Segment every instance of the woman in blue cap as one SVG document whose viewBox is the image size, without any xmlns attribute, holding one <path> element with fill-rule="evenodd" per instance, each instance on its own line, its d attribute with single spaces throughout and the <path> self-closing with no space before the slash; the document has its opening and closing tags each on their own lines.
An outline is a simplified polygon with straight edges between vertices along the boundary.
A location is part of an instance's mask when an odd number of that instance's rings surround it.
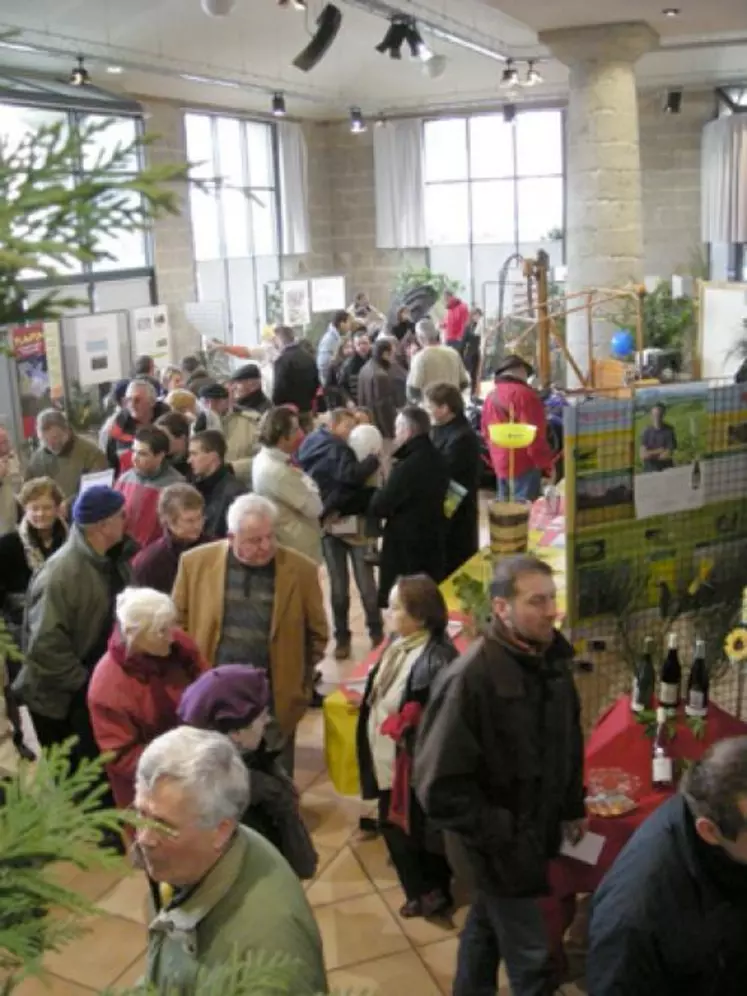
<svg viewBox="0 0 747 996">
<path fill-rule="evenodd" d="M 312 879 L 316 869 L 318 858 L 299 811 L 298 796 L 292 781 L 285 773 L 276 755 L 268 750 L 264 741 L 264 732 L 270 716 L 270 689 L 265 671 L 243 664 L 227 664 L 208 670 L 184 691 L 178 710 L 178 716 L 182 723 L 201 729 L 217 731 L 229 737 L 239 750 L 250 773 L 250 801 L 241 822 L 260 833 L 276 847 L 301 879 Z"/>
</svg>

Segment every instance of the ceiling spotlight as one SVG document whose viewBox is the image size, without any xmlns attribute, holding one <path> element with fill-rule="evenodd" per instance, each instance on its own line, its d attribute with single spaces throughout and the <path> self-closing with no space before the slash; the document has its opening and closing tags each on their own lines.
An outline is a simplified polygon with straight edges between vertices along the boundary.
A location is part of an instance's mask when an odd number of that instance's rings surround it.
<svg viewBox="0 0 747 996">
<path fill-rule="evenodd" d="M 513 61 L 509 59 L 504 70 L 503 70 L 500 83 L 501 87 L 508 88 L 517 85 L 519 81 L 518 72 Z"/>
<path fill-rule="evenodd" d="M 536 66 L 536 64 L 533 60 L 529 62 L 525 82 L 525 86 L 535 86 L 543 81 L 543 76 Z"/>
<path fill-rule="evenodd" d="M 214 17 L 224 17 L 229 15 L 232 11 L 235 5 L 235 0 L 201 0 L 202 11 L 209 16 Z"/>
<path fill-rule="evenodd" d="M 113 75 L 119 75 L 124 72 L 123 67 L 116 65 L 109 65 L 106 69 L 106 73 Z"/>
<path fill-rule="evenodd" d="M 682 90 L 672 90 L 667 92 L 663 111 L 668 114 L 679 114 L 681 111 L 683 94 Z"/>
<path fill-rule="evenodd" d="M 293 0 L 293 6 L 295 10 L 301 11 L 305 11 L 307 8 L 307 0 Z"/>
<path fill-rule="evenodd" d="M 679 8 L 674 7 L 671 7 L 663 9 L 662 13 L 665 17 L 672 18 L 679 16 L 681 12 Z"/>
<path fill-rule="evenodd" d="M 77 64 L 72 71 L 69 78 L 70 85 L 78 87 L 89 85 L 91 84 L 91 79 L 89 74 L 84 65 L 84 56 L 77 56 Z"/>
<path fill-rule="evenodd" d="M 401 59 L 401 48 L 408 36 L 410 25 L 409 21 L 402 19 L 395 18 L 391 20 L 386 33 L 381 42 L 376 46 L 376 50 L 382 54 L 388 53 L 391 59 Z"/>
<path fill-rule="evenodd" d="M 438 54 L 434 54 L 430 59 L 423 64 L 422 71 L 424 75 L 431 79 L 437 79 L 443 75 L 447 67 L 447 60 L 445 56 Z"/>
<path fill-rule="evenodd" d="M 516 117 L 516 113 L 517 109 L 515 104 L 505 104 L 503 107 L 503 118 L 505 123 L 509 124 L 513 123 Z"/>
<path fill-rule="evenodd" d="M 361 109 L 358 107 L 352 107 L 350 110 L 350 132 L 354 134 L 361 134 L 366 132 L 367 128 Z"/>
<path fill-rule="evenodd" d="M 416 23 L 412 22 L 409 26 L 407 31 L 406 38 L 411 54 L 413 58 L 419 58 L 426 62 L 434 55 L 424 41 L 418 30 Z"/>
<path fill-rule="evenodd" d="M 280 92 L 276 92 L 273 96 L 272 101 L 272 115 L 276 117 L 284 117 L 286 114 L 286 104 L 284 95 Z"/>
</svg>

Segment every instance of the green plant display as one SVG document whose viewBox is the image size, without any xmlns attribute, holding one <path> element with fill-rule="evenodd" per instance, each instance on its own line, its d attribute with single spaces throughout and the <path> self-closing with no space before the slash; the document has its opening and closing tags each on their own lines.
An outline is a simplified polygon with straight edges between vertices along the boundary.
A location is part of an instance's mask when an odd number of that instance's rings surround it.
<svg viewBox="0 0 747 996">
<path fill-rule="evenodd" d="M 63 311 L 81 303 L 52 290 L 26 308 L 26 291 L 21 279 L 31 274 L 52 279 L 77 264 L 111 257 L 101 246 L 102 240 L 114 234 L 144 230 L 158 216 L 178 213 L 178 196 L 173 184 L 188 180 L 189 164 L 152 164 L 144 168 L 133 168 L 142 150 L 156 142 L 157 136 L 139 136 L 132 142 L 93 154 L 97 139 L 111 124 L 86 120 L 73 128 L 64 123 L 45 125 L 25 135 L 15 144 L 0 139 L 0 326 L 58 318 Z M 82 161 L 92 161 L 83 178 L 74 185 L 69 182 Z"/>
<path fill-rule="evenodd" d="M 687 297 L 675 299 L 672 295 L 671 282 L 661 281 L 653 291 L 644 294 L 642 299 L 644 347 L 671 350 L 680 350 L 687 354 L 691 352 L 696 337 L 697 325 L 694 300 Z M 628 329 L 635 334 L 636 324 L 636 309 L 633 301 L 627 297 L 619 310 L 609 316 L 619 327 Z"/>
<path fill-rule="evenodd" d="M 492 608 L 489 581 L 476 578 L 463 571 L 455 577 L 453 583 L 455 592 L 460 602 L 464 615 L 471 619 L 477 631 L 487 625 L 492 616 Z"/>
<path fill-rule="evenodd" d="M 398 273 L 394 290 L 396 295 L 400 296 L 420 286 L 431 286 L 441 298 L 445 292 L 460 293 L 465 289 L 458 280 L 452 278 L 445 274 L 435 272 L 428 267 L 420 267 L 406 266 Z"/>
</svg>

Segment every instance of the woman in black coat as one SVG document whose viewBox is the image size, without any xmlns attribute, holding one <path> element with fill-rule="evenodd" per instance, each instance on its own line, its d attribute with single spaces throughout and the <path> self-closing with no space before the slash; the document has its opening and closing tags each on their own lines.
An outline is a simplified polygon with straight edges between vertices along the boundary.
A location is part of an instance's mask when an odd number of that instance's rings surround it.
<svg viewBox="0 0 747 996">
<path fill-rule="evenodd" d="M 446 574 L 451 575 L 479 550 L 478 507 L 478 489 L 481 472 L 480 441 L 465 415 L 463 398 L 457 387 L 442 383 L 431 385 L 425 392 L 426 408 L 432 420 L 431 440 L 445 462 L 451 479 L 466 489 L 466 494 L 446 525 Z"/>
<path fill-rule="evenodd" d="M 56 483 L 49 477 L 33 478 L 24 484 L 18 499 L 24 513 L 17 530 L 0 537 L 0 611 L 12 635 L 16 638 L 20 636 L 26 600 L 27 589 L 32 576 L 65 542 L 67 535 L 67 528 L 61 517 L 64 497 Z"/>
<path fill-rule="evenodd" d="M 368 678 L 357 726 L 357 746 L 362 795 L 364 799 L 379 799 L 379 826 L 407 900 L 399 913 L 404 917 L 435 916 L 447 913 L 452 906 L 450 869 L 437 834 L 428 831 L 425 816 L 410 785 L 409 777 L 417 727 L 436 675 L 458 655 L 446 634 L 447 610 L 443 597 L 434 581 L 424 575 L 400 578 L 392 590 L 389 603 L 393 636 Z"/>
<path fill-rule="evenodd" d="M 444 512 L 444 503 L 450 478 L 445 462 L 429 439 L 430 421 L 426 412 L 418 406 L 407 406 L 397 416 L 393 467 L 383 487 L 376 491 L 369 507 L 369 516 L 385 520 L 379 578 L 379 604 L 384 608 L 388 603 L 389 593 L 398 576 L 425 573 L 438 583 L 446 576 L 445 554 L 446 518 Z"/>
</svg>

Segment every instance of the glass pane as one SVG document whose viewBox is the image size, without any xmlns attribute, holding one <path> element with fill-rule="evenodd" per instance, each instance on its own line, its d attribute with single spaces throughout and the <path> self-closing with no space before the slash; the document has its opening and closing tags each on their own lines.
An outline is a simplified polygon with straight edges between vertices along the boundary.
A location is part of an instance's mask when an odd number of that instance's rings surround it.
<svg viewBox="0 0 747 996">
<path fill-rule="evenodd" d="M 216 171 L 214 163 L 214 155 L 212 129 L 212 118 L 207 115 L 185 114 L 185 123 L 187 156 L 190 163 L 195 164 L 190 174 L 198 179 L 210 179 L 216 177 Z"/>
<path fill-rule="evenodd" d="M 503 243 L 514 244 L 516 239 L 515 228 L 515 189 L 513 180 L 498 180 L 494 181 L 477 181 L 472 186 L 473 243 Z"/>
<path fill-rule="evenodd" d="M 190 191 L 190 204 L 195 258 L 197 261 L 219 259 L 221 255 L 220 249 L 218 204 L 216 194 L 193 188 Z"/>
<path fill-rule="evenodd" d="M 134 232 L 117 232 L 106 236 L 100 240 L 97 247 L 99 251 L 110 253 L 112 259 L 103 259 L 94 264 L 94 270 L 99 271 L 108 271 L 121 269 L 140 268 L 147 266 L 145 243 L 145 233 L 140 231 Z M 127 195 L 127 201 L 134 206 L 137 204 L 138 195 Z"/>
<path fill-rule="evenodd" d="M 563 229 L 563 178 L 523 179 L 518 181 L 519 235 L 520 242 L 527 243 L 545 241 L 551 230 Z"/>
<path fill-rule="evenodd" d="M 429 252 L 429 267 L 434 272 L 446 274 L 452 280 L 457 281 L 457 292 L 467 300 L 471 299 L 472 295 L 470 272 L 470 250 L 468 246 L 435 246 Z"/>
<path fill-rule="evenodd" d="M 218 169 L 220 177 L 228 184 L 236 188 L 240 188 L 246 185 L 244 174 L 241 143 L 241 125 L 237 119 L 229 118 L 217 118 Z"/>
<path fill-rule="evenodd" d="M 115 151 L 118 146 L 125 147 L 130 146 L 137 136 L 137 125 L 135 119 L 97 115 L 92 115 L 85 118 L 86 124 L 91 124 L 104 126 L 101 131 L 97 132 L 84 151 L 83 158 L 83 169 L 88 170 L 95 167 L 99 158 L 109 158 Z M 135 172 L 138 167 L 137 153 L 127 157 L 118 167 L 116 171 Z"/>
<path fill-rule="evenodd" d="M 0 137 L 10 149 L 14 149 L 22 138 L 30 132 L 34 132 L 42 126 L 56 124 L 67 121 L 66 114 L 59 112 L 12 105 L 0 105 Z"/>
<path fill-rule="evenodd" d="M 424 126 L 425 166 L 425 176 L 426 182 L 467 179 L 468 172 L 467 151 L 467 121 L 462 118 L 427 121 Z"/>
<path fill-rule="evenodd" d="M 246 193 L 242 190 L 236 189 L 224 188 L 221 193 L 221 199 L 225 237 L 225 254 L 227 258 L 245 257 L 250 254 L 249 225 L 249 216 Z"/>
<path fill-rule="evenodd" d="M 255 255 L 267 256 L 277 253 L 277 229 L 275 213 L 275 201 L 273 191 L 250 191 L 252 222 L 252 251 Z"/>
<path fill-rule="evenodd" d="M 514 175 L 514 126 L 506 123 L 501 115 L 483 115 L 470 119 L 469 127 L 470 139 L 470 174 L 472 178 L 481 179 L 508 177 Z"/>
<path fill-rule="evenodd" d="M 425 218 L 428 245 L 464 244 L 469 242 L 469 222 L 468 193 L 469 187 L 467 183 L 451 183 L 447 184 L 428 184 L 425 189 Z"/>
<path fill-rule="evenodd" d="M 274 174 L 271 126 L 259 123 L 247 122 L 245 126 L 249 169 L 249 183 L 251 187 L 274 187 L 275 183 Z"/>
<path fill-rule="evenodd" d="M 523 112 L 516 117 L 516 132 L 518 175 L 533 176 L 559 175 L 563 173 L 563 114 L 560 110 Z"/>
</svg>

